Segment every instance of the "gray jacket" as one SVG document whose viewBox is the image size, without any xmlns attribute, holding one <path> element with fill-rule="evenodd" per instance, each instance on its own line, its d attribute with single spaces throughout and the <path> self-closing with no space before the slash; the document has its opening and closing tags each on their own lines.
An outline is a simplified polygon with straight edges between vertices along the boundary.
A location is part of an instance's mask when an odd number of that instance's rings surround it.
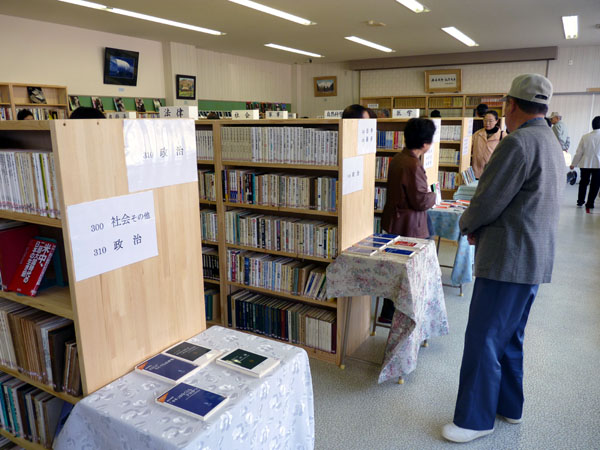
<svg viewBox="0 0 600 450">
<path fill-rule="evenodd" d="M 559 215 L 559 201 L 563 190 L 566 168 L 562 151 L 552 131 L 543 119 L 535 119 L 525 123 L 517 130 L 506 136 L 496 148 L 480 179 L 476 192 L 469 206 L 460 219 L 460 227 L 463 234 L 474 233 L 476 239 L 475 276 L 501 281 L 526 284 L 550 283 L 555 253 L 555 236 Z"/>
</svg>

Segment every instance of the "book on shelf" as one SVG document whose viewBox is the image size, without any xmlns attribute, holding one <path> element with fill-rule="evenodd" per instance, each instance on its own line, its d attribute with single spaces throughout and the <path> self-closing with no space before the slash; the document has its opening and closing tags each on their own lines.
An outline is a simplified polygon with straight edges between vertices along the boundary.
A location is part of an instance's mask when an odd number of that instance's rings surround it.
<svg viewBox="0 0 600 450">
<path fill-rule="evenodd" d="M 187 341 L 183 341 L 167 349 L 163 352 L 169 356 L 183 360 L 194 364 L 201 368 L 207 365 L 223 353 L 222 351 L 215 349 L 210 349 Z"/>
<path fill-rule="evenodd" d="M 140 373 L 168 382 L 175 383 L 182 381 L 195 373 L 201 368 L 196 365 L 191 363 L 165 354 L 160 353 L 135 366 L 135 370 Z"/>
<path fill-rule="evenodd" d="M 81 106 L 79 96 L 74 95 L 70 95 L 69 98 L 69 105 L 70 111 L 73 111 Z"/>
<path fill-rule="evenodd" d="M 216 363 L 228 368 L 239 371 L 239 372 L 261 378 L 266 375 L 274 369 L 280 363 L 279 359 L 268 357 L 243 349 L 239 348 L 225 354 L 217 359 Z"/>
<path fill-rule="evenodd" d="M 471 166 L 469 166 L 465 171 L 461 172 L 461 176 L 463 181 L 463 184 L 469 184 L 475 181 L 476 179 L 474 172 Z"/>
<path fill-rule="evenodd" d="M 0 106 L 0 120 L 13 120 L 12 108 L 9 106 Z"/>
<path fill-rule="evenodd" d="M 200 160 L 211 160 L 214 158 L 213 135 L 212 130 L 205 130 L 197 129 L 196 132 L 196 140 L 197 158 Z"/>
<path fill-rule="evenodd" d="M 120 97 L 117 97 L 113 98 L 114 103 L 115 111 L 119 112 L 123 112 L 127 110 L 126 109 L 122 98 Z"/>
<path fill-rule="evenodd" d="M 217 212 L 213 210 L 201 210 L 201 233 L 202 239 L 210 241 L 217 242 L 218 238 L 218 223 Z"/>
<path fill-rule="evenodd" d="M 37 225 L 30 224 L 26 225 L 0 230 L 0 278 L 2 290 L 7 290 L 9 284 L 13 278 L 19 266 L 20 261 L 30 240 L 39 233 L 39 229 Z"/>
<path fill-rule="evenodd" d="M 29 242 L 17 268 L 9 285 L 8 290 L 31 296 L 35 296 L 53 256 L 57 246 L 55 242 L 50 242 L 49 240 L 33 238 Z"/>
<path fill-rule="evenodd" d="M 153 99 L 153 104 L 154 110 L 155 112 L 159 112 L 161 105 L 162 107 L 160 99 Z"/>
<path fill-rule="evenodd" d="M 228 397 L 194 386 L 184 383 L 180 383 L 170 389 L 156 399 L 157 403 L 176 411 L 203 420 L 207 420 L 227 403 Z"/>
<path fill-rule="evenodd" d="M 134 99 L 136 112 L 140 112 L 142 113 L 146 112 L 146 109 L 144 103 L 143 98 L 136 98 Z"/>
<path fill-rule="evenodd" d="M 216 320 L 218 321 L 221 315 L 220 308 L 220 295 L 218 289 L 205 289 L 204 293 L 205 303 L 205 307 L 206 321 L 211 321 Z"/>
<path fill-rule="evenodd" d="M 91 97 L 92 107 L 104 113 L 104 107 L 102 99 L 99 97 L 93 96 Z"/>
<path fill-rule="evenodd" d="M 41 87 L 38 87 L 28 86 L 27 89 L 28 96 L 30 101 L 30 103 L 39 104 L 46 104 L 47 102 L 43 91 Z"/>
<path fill-rule="evenodd" d="M 203 273 L 203 277 L 206 279 L 219 280 L 219 260 L 218 251 L 216 248 L 207 246 L 202 246 L 202 255 Z"/>
</svg>

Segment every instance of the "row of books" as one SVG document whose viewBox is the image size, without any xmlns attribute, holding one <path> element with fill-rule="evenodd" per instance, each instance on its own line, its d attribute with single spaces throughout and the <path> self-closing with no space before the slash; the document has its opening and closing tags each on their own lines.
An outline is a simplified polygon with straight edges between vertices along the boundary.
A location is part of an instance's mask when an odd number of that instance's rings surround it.
<svg viewBox="0 0 600 450">
<path fill-rule="evenodd" d="M 226 202 L 241 203 L 291 208 L 312 209 L 323 211 L 336 211 L 338 179 L 330 177 L 298 176 L 278 174 L 265 174 L 249 170 L 223 170 L 223 195 Z"/>
<path fill-rule="evenodd" d="M 30 441 L 47 448 L 51 448 L 55 434 L 57 434 L 59 424 L 71 409 L 71 405 L 56 397 L 8 374 L 0 371 L 0 421 L 2 428 L 16 436 Z"/>
<path fill-rule="evenodd" d="M 456 189 L 460 183 L 461 179 L 460 174 L 456 172 L 440 171 L 438 174 L 438 180 L 442 189 Z"/>
<path fill-rule="evenodd" d="M 12 150 L 1 150 L 0 155 L 0 209 L 55 218 L 60 218 L 60 208 L 58 198 L 58 189 L 53 154 L 46 151 Z"/>
<path fill-rule="evenodd" d="M 268 215 L 245 210 L 234 209 L 226 212 L 226 239 L 227 243 L 277 251 L 327 258 L 333 258 L 337 256 L 337 226 L 332 224 L 316 220 L 302 220 L 298 218 L 275 216 Z"/>
<path fill-rule="evenodd" d="M 202 254 L 203 276 L 206 279 L 219 280 L 219 260 L 218 251 L 215 247 L 202 246 Z"/>
<path fill-rule="evenodd" d="M 11 369 L 18 370 L 33 379 L 51 387 L 56 391 L 64 391 L 72 395 L 76 396 L 81 394 L 81 386 L 78 359 L 76 350 L 74 325 L 71 320 L 53 315 L 49 313 L 0 298 L 0 364 Z"/>
<path fill-rule="evenodd" d="M 466 103 L 467 107 L 475 108 L 478 105 L 482 103 L 487 105 L 489 107 L 495 107 L 502 106 L 503 102 L 502 101 L 502 96 L 491 97 L 481 96 L 483 97 L 475 96 L 467 96 L 467 101 Z"/>
<path fill-rule="evenodd" d="M 199 194 L 200 199 L 211 201 L 216 201 L 216 187 L 215 175 L 214 171 L 206 169 L 198 170 Z"/>
<path fill-rule="evenodd" d="M 374 220 L 373 233 L 378 234 L 382 233 L 381 221 L 381 217 L 379 216 L 374 216 Z"/>
<path fill-rule="evenodd" d="M 403 131 L 377 131 L 377 148 L 384 149 L 402 149 L 404 142 L 404 135 Z"/>
<path fill-rule="evenodd" d="M 12 112 L 12 108 L 9 106 L 0 106 L 0 120 L 13 120 Z"/>
<path fill-rule="evenodd" d="M 389 169 L 389 165 L 391 161 L 392 157 L 376 157 L 376 161 L 375 178 L 378 179 L 387 179 Z"/>
<path fill-rule="evenodd" d="M 427 245 L 427 241 L 422 239 L 410 238 L 392 234 L 387 234 L 375 233 L 370 236 L 354 244 L 343 252 L 347 254 L 355 254 L 365 256 L 372 256 L 380 252 L 392 254 L 405 258 L 410 258 L 421 251 Z"/>
<path fill-rule="evenodd" d="M 205 307 L 206 321 L 220 320 L 220 298 L 219 289 L 205 289 L 204 293 L 205 303 Z"/>
<path fill-rule="evenodd" d="M 228 326 L 241 330 L 249 331 L 295 344 L 299 344 L 331 353 L 336 353 L 337 341 L 337 328 L 336 311 L 293 302 L 245 290 L 240 290 L 228 296 L 227 303 L 229 321 Z"/>
<path fill-rule="evenodd" d="M 326 165 L 336 166 L 338 162 L 338 132 L 314 128 L 292 127 L 222 127 L 222 156 L 224 160 L 262 162 L 293 164 Z"/>
<path fill-rule="evenodd" d="M 312 263 L 308 263 L 286 257 L 235 249 L 227 249 L 227 269 L 229 281 L 279 292 L 284 292 L 324 301 L 326 301 L 325 268 Z"/>
<path fill-rule="evenodd" d="M 212 130 L 196 130 L 196 138 L 197 160 L 211 160 L 214 158 L 213 135 Z"/>
<path fill-rule="evenodd" d="M 442 125 L 440 131 L 440 139 L 444 141 L 460 141 L 461 137 L 462 125 Z"/>
<path fill-rule="evenodd" d="M 426 108 L 426 97 L 416 98 L 404 98 L 394 97 L 394 108 L 401 109 L 409 109 Z"/>
<path fill-rule="evenodd" d="M 218 223 L 217 212 L 213 210 L 201 210 L 201 233 L 202 239 L 215 242 L 218 240 Z"/>
<path fill-rule="evenodd" d="M 461 172 L 461 176 L 463 181 L 463 184 L 469 184 L 475 181 L 476 179 L 474 172 L 471 166 L 469 166 L 465 171 Z"/>
<path fill-rule="evenodd" d="M 460 152 L 452 148 L 440 148 L 439 161 L 440 164 L 459 164 L 460 160 Z"/>
<path fill-rule="evenodd" d="M 383 210 L 384 206 L 385 206 L 386 200 L 387 188 L 383 187 L 380 187 L 376 186 L 375 188 L 374 205 L 375 210 Z"/>
<path fill-rule="evenodd" d="M 21 110 L 27 110 L 31 112 L 35 120 L 52 120 L 65 119 L 67 118 L 67 114 L 66 110 L 62 109 L 56 109 L 45 107 L 29 107 L 25 108 L 16 108 L 16 114 L 18 115 Z"/>
<path fill-rule="evenodd" d="M 450 97 L 443 97 L 429 97 L 429 108 L 439 108 L 458 107 L 462 107 L 463 103 L 463 99 L 462 96 Z"/>
</svg>

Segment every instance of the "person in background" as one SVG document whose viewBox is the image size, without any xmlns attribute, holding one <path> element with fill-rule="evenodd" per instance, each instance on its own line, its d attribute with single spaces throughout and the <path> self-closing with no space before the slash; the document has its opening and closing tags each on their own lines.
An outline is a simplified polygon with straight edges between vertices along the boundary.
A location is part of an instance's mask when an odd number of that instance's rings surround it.
<svg viewBox="0 0 600 450">
<path fill-rule="evenodd" d="M 89 107 L 84 107 L 80 106 L 72 112 L 69 118 L 72 119 L 104 119 L 105 115 L 102 112 L 95 108 Z"/>
<path fill-rule="evenodd" d="M 564 160 L 560 146 L 544 120 L 552 95 L 552 83 L 540 74 L 523 74 L 514 79 L 505 101 L 506 126 L 510 132 L 498 145 L 481 177 L 475 194 L 459 221 L 461 231 L 475 247 L 475 279 L 466 330 L 458 393 L 453 421 L 443 427 L 442 434 L 445 439 L 455 442 L 468 442 L 494 432 L 496 415 L 510 424 L 520 424 L 523 419 L 523 340 L 529 313 L 540 283 L 550 283 L 554 260 L 560 198 L 563 190 Z"/>
<path fill-rule="evenodd" d="M 26 109 L 22 109 L 24 110 L 20 110 L 17 115 L 17 120 L 34 120 L 34 117 L 31 111 Z"/>
<path fill-rule="evenodd" d="M 430 118 L 442 118 L 441 113 L 438 109 L 431 111 L 430 116 Z"/>
<path fill-rule="evenodd" d="M 388 171 L 386 203 L 383 210 L 381 224 L 382 228 L 385 232 L 404 236 L 427 239 L 430 235 L 427 211 L 435 204 L 436 194 L 430 191 L 426 174 L 420 159 L 429 149 L 432 143 L 436 128 L 432 120 L 421 118 L 413 118 L 408 121 L 404 130 L 405 148 L 395 155 L 390 162 Z M 385 299 L 379 321 L 385 323 L 390 323 L 395 310 L 393 302 L 389 299 Z"/>
<path fill-rule="evenodd" d="M 472 167 L 476 178 L 479 179 L 494 150 L 506 133 L 499 128 L 499 120 L 497 112 L 493 110 L 488 110 L 484 116 L 483 121 L 484 127 L 472 135 Z"/>
<path fill-rule="evenodd" d="M 374 110 L 370 108 L 366 108 L 369 115 L 369 118 L 373 119 L 377 119 L 377 114 Z"/>
<path fill-rule="evenodd" d="M 580 142 L 570 168 L 572 171 L 576 166 L 580 167 L 581 177 L 578 193 L 577 207 L 584 205 L 586 192 L 591 178 L 591 183 L 587 201 L 585 204 L 587 214 L 591 212 L 590 210 L 594 208 L 594 203 L 600 189 L 600 116 L 596 116 L 592 121 L 592 127 L 593 131 L 583 136 Z"/>
<path fill-rule="evenodd" d="M 478 105 L 477 106 L 475 110 L 476 116 L 476 117 L 483 118 L 487 112 L 488 110 L 488 105 L 483 103 Z"/>
<path fill-rule="evenodd" d="M 366 108 L 361 105 L 357 104 L 352 104 L 344 109 L 342 116 L 343 119 L 355 118 L 356 119 L 366 118 L 367 119 L 371 118 L 370 109 Z"/>
<path fill-rule="evenodd" d="M 553 112 L 550 116 L 550 120 L 552 125 L 552 129 L 555 135 L 558 140 L 562 150 L 568 153 L 570 146 L 570 139 L 568 131 L 566 125 L 562 120 L 562 116 L 557 112 Z M 573 185 L 576 183 L 577 177 L 577 172 L 572 170 L 567 173 L 567 182 Z"/>
</svg>

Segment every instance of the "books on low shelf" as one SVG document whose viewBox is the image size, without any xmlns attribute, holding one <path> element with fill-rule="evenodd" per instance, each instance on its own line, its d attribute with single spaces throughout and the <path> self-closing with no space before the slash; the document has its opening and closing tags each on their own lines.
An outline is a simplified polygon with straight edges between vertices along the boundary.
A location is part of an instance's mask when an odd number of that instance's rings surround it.
<svg viewBox="0 0 600 450">
<path fill-rule="evenodd" d="M 207 279 L 219 280 L 219 260 L 218 251 L 216 248 L 207 246 L 202 246 L 203 277 Z"/>
<path fill-rule="evenodd" d="M 211 241 L 216 242 L 218 239 L 218 225 L 217 212 L 213 210 L 201 210 L 201 233 L 202 239 Z"/>
<path fill-rule="evenodd" d="M 376 160 L 375 179 L 387 179 L 390 164 L 392 157 L 383 157 L 377 156 Z"/>
<path fill-rule="evenodd" d="M 184 383 L 179 383 L 158 397 L 155 401 L 159 404 L 184 414 L 203 420 L 208 419 L 227 403 L 228 397 L 194 386 Z"/>
<path fill-rule="evenodd" d="M 12 108 L 9 106 L 0 106 L 0 120 L 13 120 Z"/>
<path fill-rule="evenodd" d="M 216 201 L 215 174 L 213 170 L 204 169 L 200 169 L 198 172 L 199 194 L 200 199 L 211 201 Z"/>
<path fill-rule="evenodd" d="M 9 285 L 8 290 L 31 296 L 35 296 L 56 249 L 57 243 L 42 239 L 32 238 L 28 243 Z"/>
<path fill-rule="evenodd" d="M 196 139 L 197 159 L 202 160 L 211 160 L 214 158 L 213 135 L 212 130 L 196 130 Z"/>
<path fill-rule="evenodd" d="M 16 114 L 23 110 L 27 110 L 33 114 L 34 120 L 51 120 L 66 119 L 67 117 L 66 111 L 63 109 L 51 107 L 31 107 L 22 107 L 16 108 Z"/>
<path fill-rule="evenodd" d="M 204 293 L 205 305 L 205 312 L 207 321 L 219 320 L 221 315 L 220 306 L 220 295 L 218 289 L 205 289 Z"/>
<path fill-rule="evenodd" d="M 375 193 L 374 198 L 375 202 L 374 206 L 375 210 L 383 210 L 384 206 L 385 206 L 386 200 L 387 189 L 388 188 L 375 186 Z"/>
<path fill-rule="evenodd" d="M 228 368 L 238 371 L 242 373 L 260 378 L 266 375 L 274 369 L 280 363 L 279 359 L 264 356 L 241 348 L 238 348 L 223 355 L 216 359 L 216 363 Z"/>
</svg>

